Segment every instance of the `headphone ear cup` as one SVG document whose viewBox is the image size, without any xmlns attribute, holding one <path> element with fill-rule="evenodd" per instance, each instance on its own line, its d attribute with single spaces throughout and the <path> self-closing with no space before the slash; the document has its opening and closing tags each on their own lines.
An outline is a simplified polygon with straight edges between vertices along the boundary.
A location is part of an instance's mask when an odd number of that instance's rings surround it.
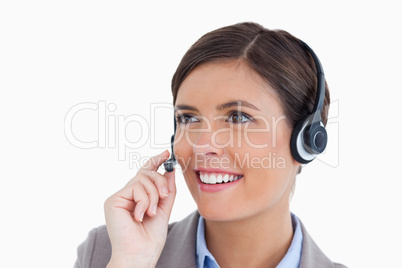
<svg viewBox="0 0 402 268">
<path fill-rule="evenodd" d="M 327 143 L 327 133 L 325 128 L 322 122 L 316 123 L 311 124 L 311 119 L 313 115 L 310 115 L 301 120 L 297 123 L 292 132 L 290 144 L 291 150 L 292 155 L 295 160 L 302 164 L 306 164 L 310 162 L 316 158 L 316 156 L 324 151 Z"/>
<path fill-rule="evenodd" d="M 325 128 L 321 122 L 319 123 L 321 124 L 316 124 L 313 128 L 313 126 L 307 131 L 305 131 L 304 136 L 304 148 L 312 154 L 316 154 L 316 155 L 321 153 L 325 150 L 327 142 L 327 133 Z"/>
<path fill-rule="evenodd" d="M 306 164 L 310 162 L 315 158 L 313 157 L 312 159 L 310 154 L 307 155 L 306 153 L 303 145 L 304 141 L 303 137 L 304 135 L 304 131 L 308 123 L 308 117 L 304 118 L 304 119 L 299 121 L 294 128 L 292 132 L 290 143 L 291 151 L 293 158 L 298 162 L 302 164 Z"/>
</svg>

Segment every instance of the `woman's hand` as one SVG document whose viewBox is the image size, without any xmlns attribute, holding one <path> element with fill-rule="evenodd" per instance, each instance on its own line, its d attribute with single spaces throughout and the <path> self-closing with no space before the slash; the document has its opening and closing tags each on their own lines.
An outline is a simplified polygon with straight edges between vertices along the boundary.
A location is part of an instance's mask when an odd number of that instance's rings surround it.
<svg viewBox="0 0 402 268">
<path fill-rule="evenodd" d="M 170 214 L 172 209 L 176 193 L 175 178 L 175 171 L 162 174 L 156 172 L 159 166 L 169 158 L 169 151 L 164 151 L 163 153 L 148 160 L 146 164 L 139 170 L 135 177 L 128 182 L 125 187 L 107 199 L 104 205 L 107 229 L 111 241 L 112 249 L 112 257 L 107 267 L 154 267 L 158 261 L 166 240 Z"/>
</svg>

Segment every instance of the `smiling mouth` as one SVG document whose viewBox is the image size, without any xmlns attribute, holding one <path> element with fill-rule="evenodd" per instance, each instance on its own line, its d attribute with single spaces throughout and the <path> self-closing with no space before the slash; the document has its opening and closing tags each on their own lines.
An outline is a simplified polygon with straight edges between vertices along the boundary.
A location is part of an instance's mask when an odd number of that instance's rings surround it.
<svg viewBox="0 0 402 268">
<path fill-rule="evenodd" d="M 230 183 L 237 180 L 241 179 L 244 175 L 238 175 L 223 173 L 217 173 L 203 172 L 199 171 L 195 173 L 197 174 L 197 175 L 200 179 L 202 183 L 207 184 L 221 184 Z"/>
</svg>

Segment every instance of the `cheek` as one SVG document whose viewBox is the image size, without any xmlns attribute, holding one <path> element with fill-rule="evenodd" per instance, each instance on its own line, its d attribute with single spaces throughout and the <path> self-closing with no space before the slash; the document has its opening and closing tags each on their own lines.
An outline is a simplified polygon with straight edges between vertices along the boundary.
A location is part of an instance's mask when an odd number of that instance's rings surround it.
<svg viewBox="0 0 402 268">
<path fill-rule="evenodd" d="M 242 134 L 242 138 L 248 146 L 254 149 L 265 149 L 269 151 L 281 151 L 282 148 L 288 148 L 290 141 L 290 136 L 291 130 L 288 125 L 285 116 L 274 116 L 268 121 L 266 117 L 258 116 L 259 121 L 256 126 L 251 125 L 245 127 Z"/>
<path fill-rule="evenodd" d="M 246 150 L 260 156 L 268 155 L 268 153 L 275 153 L 280 155 L 283 157 L 287 157 L 288 152 L 290 152 L 290 132 L 286 129 L 282 129 L 282 128 L 274 131 L 258 130 L 254 129 L 254 130 L 244 133 L 241 139 L 242 143 L 237 147 L 241 149 L 243 148 L 247 148 Z"/>
<path fill-rule="evenodd" d="M 281 201 L 279 200 L 284 200 L 286 205 L 289 198 L 289 194 L 292 183 L 291 177 L 286 170 L 282 169 L 269 169 L 271 170 L 263 169 L 253 169 L 252 179 L 255 179 L 247 191 L 253 195 L 248 195 L 248 199 L 245 199 L 250 201 L 249 205 L 255 204 L 253 205 L 259 204 L 262 208 L 273 207 Z"/>
<path fill-rule="evenodd" d="M 249 185 L 248 192 L 255 193 L 255 196 L 264 196 L 268 199 L 275 199 L 280 198 L 289 186 L 293 165 L 293 158 L 290 151 L 290 129 L 285 126 L 274 132 L 255 132 L 244 135 L 244 143 L 237 152 L 239 156 L 236 164 L 242 167 L 244 172 L 253 181 Z"/>
<path fill-rule="evenodd" d="M 284 204 L 287 204 L 289 190 L 290 190 L 292 179 L 292 158 L 286 153 L 281 152 L 283 148 L 278 146 L 275 150 L 267 149 L 259 149 L 252 152 L 243 152 L 241 161 L 237 163 L 245 168 L 242 169 L 246 178 L 243 191 L 238 195 L 240 200 L 244 200 L 244 205 L 246 208 L 253 207 L 261 209 L 271 208 L 275 206 L 280 200 L 284 200 Z"/>
</svg>

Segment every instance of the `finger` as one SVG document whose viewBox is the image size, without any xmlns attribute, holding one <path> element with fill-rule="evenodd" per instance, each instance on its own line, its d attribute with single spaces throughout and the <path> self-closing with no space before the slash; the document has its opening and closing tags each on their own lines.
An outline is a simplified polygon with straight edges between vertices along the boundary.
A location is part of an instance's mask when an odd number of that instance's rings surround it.
<svg viewBox="0 0 402 268">
<path fill-rule="evenodd" d="M 148 196 L 149 204 L 147 211 L 148 216 L 152 217 L 156 214 L 159 197 L 158 188 L 157 190 L 156 186 L 150 177 L 146 176 L 144 176 L 139 179 L 139 183 L 142 185 Z"/>
<path fill-rule="evenodd" d="M 144 174 L 150 173 L 147 171 L 154 171 L 156 172 L 160 165 L 168 159 L 170 154 L 168 150 L 166 150 L 160 154 L 153 157 L 148 160 L 141 168 L 137 173 L 137 175 L 133 177 L 130 181 L 129 180 L 125 186 L 126 187 L 131 186 L 137 182 L 138 180 L 137 176 L 142 173 L 146 173 Z"/>
<path fill-rule="evenodd" d="M 105 211 L 109 211 L 111 209 L 116 208 L 123 209 L 131 213 L 133 212 L 135 207 L 135 203 L 133 199 L 130 197 L 126 197 L 122 194 L 122 190 L 120 190 L 120 191 L 111 196 L 107 199 L 106 199 L 104 203 L 104 207 Z"/>
<path fill-rule="evenodd" d="M 141 169 L 142 171 L 144 170 L 157 171 L 157 170 L 162 163 L 169 159 L 169 156 L 170 154 L 168 150 L 166 150 L 160 154 L 155 156 L 151 158 L 145 163 Z"/>
<path fill-rule="evenodd" d="M 159 173 L 155 171 L 146 171 L 149 178 L 155 185 L 157 189 L 159 196 L 159 198 L 163 199 L 167 197 L 169 192 L 168 187 L 168 183 L 166 177 Z"/>
<path fill-rule="evenodd" d="M 173 172 L 166 172 L 162 175 L 166 178 L 168 185 L 168 195 L 165 199 L 159 200 L 159 204 L 158 204 L 161 209 L 165 213 L 169 220 L 176 194 L 175 175 L 175 170 L 174 168 Z"/>
<path fill-rule="evenodd" d="M 144 215 L 149 206 L 149 198 L 147 193 L 144 187 L 141 183 L 136 183 L 132 189 L 132 195 L 133 199 L 136 204 L 133 214 L 135 219 L 139 222 L 143 222 Z"/>
</svg>

